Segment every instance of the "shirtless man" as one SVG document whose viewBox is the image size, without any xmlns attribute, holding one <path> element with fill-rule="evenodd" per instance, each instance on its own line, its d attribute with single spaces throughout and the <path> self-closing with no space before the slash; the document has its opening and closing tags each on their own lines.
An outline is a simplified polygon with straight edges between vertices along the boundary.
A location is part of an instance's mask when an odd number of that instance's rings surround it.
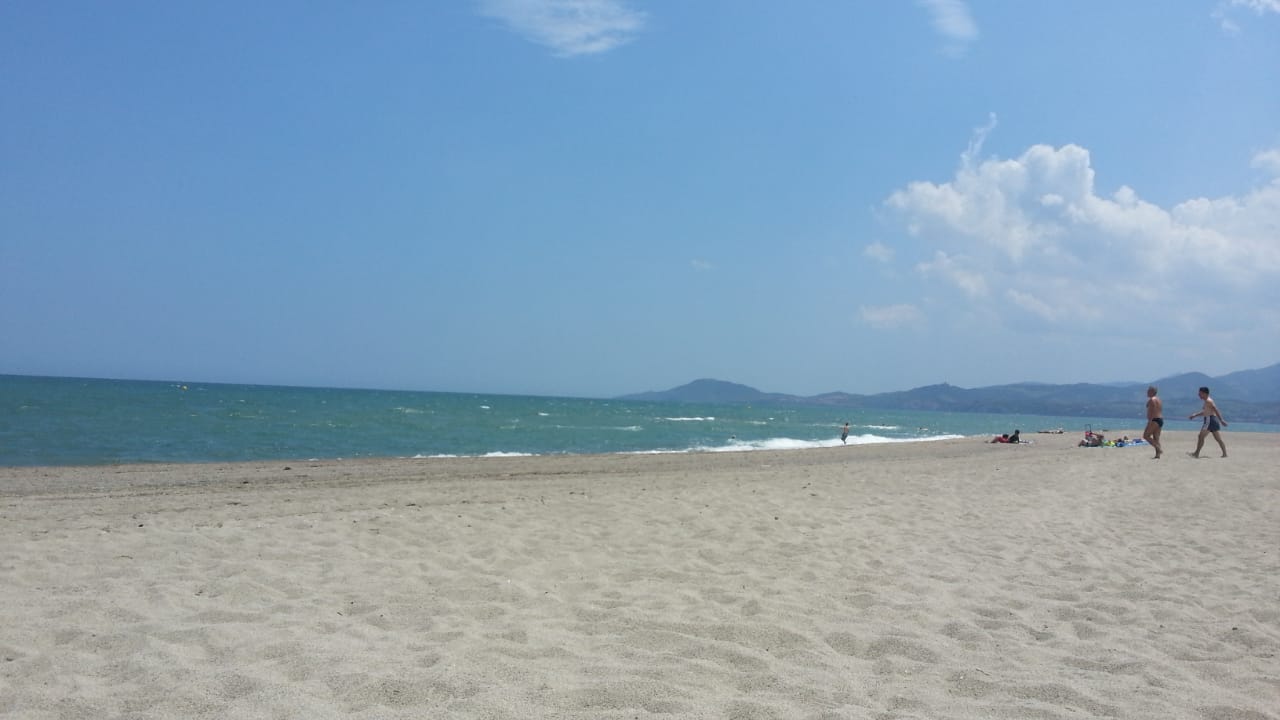
<svg viewBox="0 0 1280 720">
<path fill-rule="evenodd" d="M 1202 410 L 1189 416 L 1189 420 L 1199 416 L 1203 418 L 1203 425 L 1200 431 L 1195 452 L 1190 454 L 1192 457 L 1199 458 L 1199 454 L 1204 444 L 1206 436 L 1211 433 L 1219 445 L 1222 451 L 1222 457 L 1227 457 L 1227 452 L 1219 430 L 1227 425 L 1215 403 L 1210 396 L 1208 387 L 1200 387 L 1199 396 L 1204 402 Z"/>
<path fill-rule="evenodd" d="M 1146 405 L 1147 424 L 1142 438 L 1152 445 L 1155 450 L 1154 459 L 1159 459 L 1162 454 L 1160 439 L 1164 422 L 1162 415 L 1162 400 L 1157 396 L 1158 390 L 1156 386 L 1152 385 L 1147 390 L 1148 399 Z"/>
</svg>

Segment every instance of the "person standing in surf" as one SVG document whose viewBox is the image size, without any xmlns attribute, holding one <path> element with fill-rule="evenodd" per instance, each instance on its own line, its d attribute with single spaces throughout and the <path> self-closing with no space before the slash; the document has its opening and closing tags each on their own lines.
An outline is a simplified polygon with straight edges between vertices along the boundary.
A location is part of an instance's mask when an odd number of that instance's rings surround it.
<svg viewBox="0 0 1280 720">
<path fill-rule="evenodd" d="M 1160 439 L 1164 422 L 1162 415 L 1162 401 L 1158 396 L 1158 388 L 1152 384 L 1147 390 L 1148 399 L 1146 405 L 1147 424 L 1142 438 L 1154 447 L 1155 451 L 1154 459 L 1159 459 L 1162 454 Z"/>
<path fill-rule="evenodd" d="M 843 427 L 841 434 L 841 440 L 843 444 L 847 444 L 847 438 L 849 434 L 850 430 L 849 424 L 850 423 L 846 422 Z"/>
<path fill-rule="evenodd" d="M 1190 453 L 1191 457 L 1198 458 L 1207 435 L 1211 433 L 1221 449 L 1223 458 L 1227 457 L 1227 451 L 1223 440 L 1220 434 L 1220 429 L 1228 425 L 1210 395 L 1209 387 L 1200 387 L 1199 396 L 1203 402 L 1202 410 L 1189 416 L 1190 420 L 1198 416 L 1203 417 L 1203 424 L 1198 436 L 1196 449 L 1194 453 Z"/>
</svg>

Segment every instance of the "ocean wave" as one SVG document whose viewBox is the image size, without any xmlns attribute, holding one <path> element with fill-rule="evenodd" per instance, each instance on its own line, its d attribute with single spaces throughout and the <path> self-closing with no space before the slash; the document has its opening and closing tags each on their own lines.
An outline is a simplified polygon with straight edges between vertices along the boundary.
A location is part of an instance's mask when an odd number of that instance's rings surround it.
<svg viewBox="0 0 1280 720">
<path fill-rule="evenodd" d="M 555 430 L 563 430 L 587 432 L 597 432 L 601 431 L 620 432 L 637 432 L 642 431 L 645 427 L 636 425 L 624 426 L 584 426 L 562 425 L 557 424 L 552 426 Z"/>
<path fill-rule="evenodd" d="M 487 453 L 470 455 L 462 454 L 447 453 L 429 454 L 415 454 L 408 459 L 441 459 L 474 458 L 480 457 L 493 458 L 534 457 L 539 455 L 535 453 L 519 452 L 496 451 Z"/>
<path fill-rule="evenodd" d="M 782 437 L 753 440 L 730 439 L 725 445 L 700 445 L 684 448 L 664 448 L 624 451 L 608 454 L 629 455 L 651 455 L 800 450 L 838 447 L 850 445 L 893 444 L 965 439 L 966 436 L 952 434 L 911 438 L 895 438 L 866 434 L 849 437 L 847 443 L 843 443 L 838 439 L 806 440 Z M 437 459 L 479 457 L 502 458 L 535 457 L 556 453 L 539 453 L 508 451 L 492 451 L 473 455 L 447 454 L 415 455 L 410 459 Z M 630 430 L 634 428 L 614 428 L 621 430 Z"/>
<path fill-rule="evenodd" d="M 664 417 L 663 420 L 671 422 L 712 422 L 716 420 L 716 417 Z"/>
<path fill-rule="evenodd" d="M 704 445 L 681 449 L 658 449 L 626 452 L 621 454 L 681 454 L 705 452 L 713 453 L 815 449 L 837 447 L 848 445 L 890 444 L 963 439 L 964 435 L 943 435 L 913 438 L 892 438 L 867 434 L 859 436 L 850 436 L 846 444 L 838 439 L 806 440 L 791 438 L 770 438 L 755 440 L 744 440 L 732 439 L 727 444 L 718 446 Z"/>
</svg>

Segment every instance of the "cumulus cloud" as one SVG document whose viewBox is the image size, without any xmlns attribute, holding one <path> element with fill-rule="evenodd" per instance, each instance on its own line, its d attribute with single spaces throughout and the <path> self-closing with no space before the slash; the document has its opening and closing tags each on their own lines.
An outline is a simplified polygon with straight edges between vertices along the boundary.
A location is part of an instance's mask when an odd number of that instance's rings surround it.
<svg viewBox="0 0 1280 720">
<path fill-rule="evenodd" d="M 1280 301 L 1280 179 L 1236 196 L 1190 199 L 1165 207 L 1143 199 L 1135 189 L 1124 185 L 1109 195 L 1098 193 L 1089 150 L 1077 145 L 1034 145 L 1014 159 L 981 158 L 971 143 L 954 177 L 944 182 L 917 181 L 891 194 L 885 203 L 919 247 L 918 276 L 927 284 L 953 288 L 964 305 L 990 311 L 1008 323 L 1033 322 L 1068 329 L 1106 321 L 1105 312 L 1123 311 L 1127 318 L 1166 318 L 1175 307 L 1184 328 L 1205 331 L 1231 327 L 1269 333 L 1280 332 L 1265 310 Z M 1280 152 L 1268 150 L 1255 156 L 1253 165 L 1280 174 Z"/>
<path fill-rule="evenodd" d="M 952 54 L 962 54 L 978 35 L 978 28 L 972 17 L 968 5 L 962 0 L 917 0 L 919 5 L 930 13 L 935 30 L 948 42 L 947 51 Z"/>
<path fill-rule="evenodd" d="M 860 317 L 867 325 L 880 329 L 893 329 L 918 323 L 924 318 L 921 311 L 912 304 L 895 304 L 883 306 L 860 306 L 859 311 Z"/>
<path fill-rule="evenodd" d="M 630 9 L 620 0 L 479 0 L 480 12 L 501 21 L 514 31 L 532 41 L 548 47 L 557 55 L 566 57 L 606 52 L 630 41 L 645 25 L 645 14 Z"/>
</svg>

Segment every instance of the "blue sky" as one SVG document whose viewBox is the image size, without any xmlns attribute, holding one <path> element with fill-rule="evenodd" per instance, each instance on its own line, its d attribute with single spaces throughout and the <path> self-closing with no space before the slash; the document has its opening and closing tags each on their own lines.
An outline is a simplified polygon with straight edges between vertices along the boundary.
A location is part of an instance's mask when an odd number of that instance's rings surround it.
<svg viewBox="0 0 1280 720">
<path fill-rule="evenodd" d="M 1013 382 L 1143 381 L 1193 369 L 1216 375 L 1280 362 L 1280 0 L 1004 2 L 924 1 L 691 2 L 668 0 L 465 0 L 432 3 L 0 3 L 0 373 L 591 396 L 664 389 L 704 376 L 782 393 L 881 392 L 946 381 L 967 387 Z"/>
</svg>

